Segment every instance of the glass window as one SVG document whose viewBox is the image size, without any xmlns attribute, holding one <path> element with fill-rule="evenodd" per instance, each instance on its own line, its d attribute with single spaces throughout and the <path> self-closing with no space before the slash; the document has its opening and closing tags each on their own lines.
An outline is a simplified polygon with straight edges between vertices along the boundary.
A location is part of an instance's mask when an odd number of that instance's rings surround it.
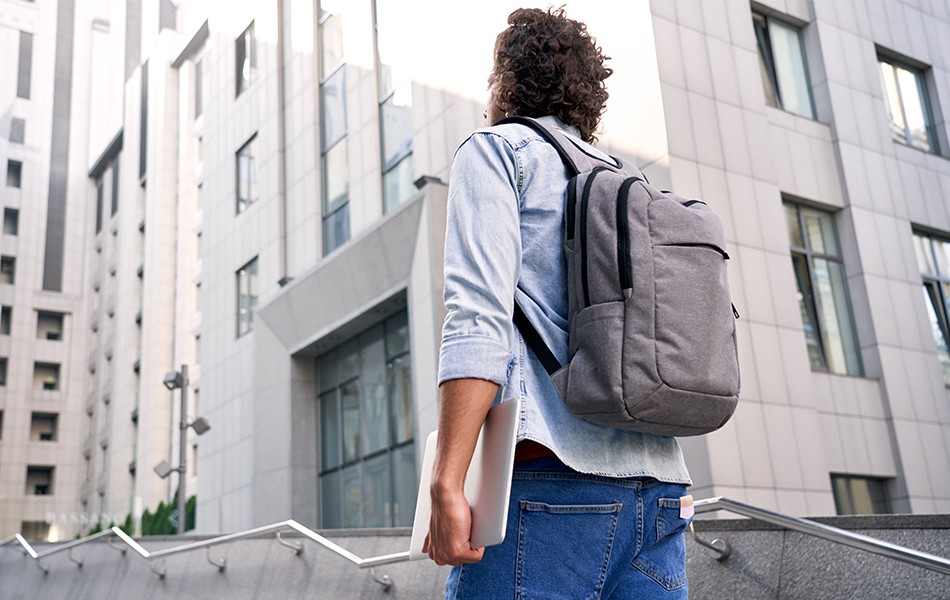
<svg viewBox="0 0 950 600">
<path fill-rule="evenodd" d="M 12 307 L 8 306 L 3 306 L 0 309 L 0 335 L 10 335 L 12 316 Z"/>
<path fill-rule="evenodd" d="M 348 184 L 349 178 L 347 153 L 348 145 L 346 139 L 342 139 L 328 152 L 323 157 L 323 175 L 324 255 L 328 254 L 347 241 L 350 233 Z"/>
<path fill-rule="evenodd" d="M 836 507 L 837 515 L 874 514 L 887 514 L 891 512 L 889 498 L 887 491 L 887 479 L 842 475 L 831 475 L 832 487 Z"/>
<path fill-rule="evenodd" d="M 111 214 L 115 215 L 118 209 L 119 193 L 119 160 L 117 156 L 111 167 Z"/>
<path fill-rule="evenodd" d="M 6 386 L 7 366 L 7 358 L 3 357 L 5 358 L 0 358 L 0 386 Z"/>
<path fill-rule="evenodd" d="M 934 122 L 927 97 L 927 90 L 923 71 L 888 58 L 879 57 L 879 63 L 882 83 L 893 140 L 933 153 L 938 152 L 934 127 Z"/>
<path fill-rule="evenodd" d="M 410 526 L 414 515 L 417 484 L 413 435 L 407 318 L 404 312 L 367 330 L 317 359 L 319 394 L 321 474 L 321 526 L 325 528 Z"/>
<path fill-rule="evenodd" d="M 252 21 L 248 27 L 237 39 L 235 43 L 235 65 L 236 97 L 251 86 L 256 77 L 257 58 L 254 22 Z"/>
<path fill-rule="evenodd" d="M 786 201 L 785 206 L 791 243 L 791 255 L 798 291 L 799 303 L 810 361 L 813 368 L 842 374 L 861 375 L 862 369 L 847 290 L 844 267 L 836 237 L 833 214 Z"/>
<path fill-rule="evenodd" d="M 9 141 L 12 143 L 21 144 L 25 143 L 25 119 L 13 117 L 11 120 Z"/>
<path fill-rule="evenodd" d="M 40 413 L 34 412 L 31 416 L 30 440 L 47 442 L 50 441 L 56 441 L 57 435 L 58 415 L 54 413 Z"/>
<path fill-rule="evenodd" d="M 258 296 L 258 260 L 256 256 L 255 258 L 239 269 L 236 274 L 237 282 L 237 333 L 238 337 L 253 330 L 254 307 L 256 307 Z"/>
<path fill-rule="evenodd" d="M 21 188 L 22 184 L 22 162 L 13 160 L 8 160 L 7 167 L 7 173 L 6 186 L 14 188 Z"/>
<path fill-rule="evenodd" d="M 144 182 L 147 172 L 148 131 L 148 61 L 144 61 L 141 70 L 140 95 L 140 128 L 139 161 L 139 174 L 140 182 Z"/>
<path fill-rule="evenodd" d="M 26 491 L 26 495 L 51 495 L 54 493 L 53 484 L 54 467 L 27 466 Z"/>
<path fill-rule="evenodd" d="M 200 59 L 194 62 L 194 103 L 195 118 L 197 118 L 203 113 L 203 59 Z"/>
<path fill-rule="evenodd" d="M 19 210 L 11 208 L 4 208 L 3 227 L 3 233 L 6 235 L 10 235 L 14 236 L 18 235 Z"/>
<path fill-rule="evenodd" d="M 3 256 L 0 259 L 0 284 L 15 284 L 15 257 Z"/>
<path fill-rule="evenodd" d="M 39 390 L 54 391 L 60 389 L 60 365 L 53 363 L 42 363 L 36 362 L 34 366 L 33 388 Z"/>
<path fill-rule="evenodd" d="M 336 6 L 336 2 L 324 0 L 320 2 L 321 8 L 320 35 L 321 71 L 322 77 L 326 78 L 344 63 L 343 41 L 342 34 L 342 16 Z"/>
<path fill-rule="evenodd" d="M 758 13 L 753 13 L 753 21 L 757 42 L 760 68 L 767 104 L 811 119 L 815 118 L 814 110 L 800 29 L 768 16 Z"/>
<path fill-rule="evenodd" d="M 401 13 L 398 4 L 392 0 L 374 0 L 376 22 L 377 68 L 379 83 L 381 154 L 383 181 L 383 211 L 388 212 L 406 201 L 414 192 L 414 172 L 411 157 L 413 148 L 412 131 L 412 85 L 406 69 L 409 61 L 403 53 L 407 43 L 400 26 Z"/>
<path fill-rule="evenodd" d="M 323 253 L 327 256 L 350 238 L 349 201 L 349 186 L 346 96 L 346 66 L 344 62 L 341 13 L 343 3 L 330 0 L 320 2 L 320 50 L 321 82 L 320 86 L 322 135 L 321 139 L 323 183 L 322 197 L 323 233 Z"/>
<path fill-rule="evenodd" d="M 320 86 L 322 107 L 323 111 L 322 118 L 323 150 L 325 151 L 331 148 L 345 136 L 347 132 L 346 103 L 346 68 L 340 68 Z"/>
<path fill-rule="evenodd" d="M 32 61 L 33 35 L 20 30 L 19 47 L 18 73 L 17 76 L 17 98 L 30 99 Z"/>
<path fill-rule="evenodd" d="M 96 179 L 96 233 L 100 232 L 102 228 L 103 220 L 104 185 L 102 178 Z"/>
<path fill-rule="evenodd" d="M 64 317 L 63 313 L 47 311 L 37 311 L 37 339 L 41 339 L 57 341 L 61 340 L 63 335 Z"/>
<path fill-rule="evenodd" d="M 917 259 L 922 278 L 923 298 L 935 343 L 937 354 L 941 367 L 945 384 L 950 385 L 950 322 L 950 268 L 948 268 L 948 256 L 950 256 L 950 242 L 919 233 L 914 233 L 914 242 Z"/>
<path fill-rule="evenodd" d="M 257 201 L 258 197 L 256 166 L 257 147 L 256 134 L 240 148 L 236 154 L 237 202 L 237 212 L 241 213 L 251 204 Z"/>
</svg>

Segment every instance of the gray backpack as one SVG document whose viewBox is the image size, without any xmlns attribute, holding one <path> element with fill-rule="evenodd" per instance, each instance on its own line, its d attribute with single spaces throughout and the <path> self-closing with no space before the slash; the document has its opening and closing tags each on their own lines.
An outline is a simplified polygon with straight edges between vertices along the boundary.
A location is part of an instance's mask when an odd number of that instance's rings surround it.
<svg viewBox="0 0 950 600">
<path fill-rule="evenodd" d="M 597 425 L 665 436 L 702 435 L 722 427 L 737 407 L 740 385 L 735 324 L 738 315 L 730 300 L 722 223 L 706 204 L 654 188 L 634 165 L 610 164 L 588 153 L 571 138 L 532 119 L 515 117 L 502 121 L 530 126 L 554 146 L 573 176 L 567 184 L 564 245 L 567 262 L 569 309 L 569 364 L 561 365 L 516 303 L 514 320 L 525 341 L 547 370 L 567 407 L 576 415 Z"/>
</svg>

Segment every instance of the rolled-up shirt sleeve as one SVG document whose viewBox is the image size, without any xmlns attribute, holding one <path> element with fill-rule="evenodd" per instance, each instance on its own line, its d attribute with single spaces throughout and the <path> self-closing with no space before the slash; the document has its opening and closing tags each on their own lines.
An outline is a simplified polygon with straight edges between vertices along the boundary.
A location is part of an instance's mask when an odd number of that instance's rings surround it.
<svg viewBox="0 0 950 600">
<path fill-rule="evenodd" d="M 521 266 L 520 198 L 521 169 L 516 151 L 505 139 L 494 133 L 483 131 L 472 135 L 457 151 L 450 178 L 447 212 L 444 274 L 444 301 L 447 313 L 443 327 L 439 368 L 439 384 L 451 379 L 477 378 L 503 385 L 507 382 L 509 364 L 513 360 L 511 339 L 513 334 L 512 315 L 514 296 Z"/>
</svg>

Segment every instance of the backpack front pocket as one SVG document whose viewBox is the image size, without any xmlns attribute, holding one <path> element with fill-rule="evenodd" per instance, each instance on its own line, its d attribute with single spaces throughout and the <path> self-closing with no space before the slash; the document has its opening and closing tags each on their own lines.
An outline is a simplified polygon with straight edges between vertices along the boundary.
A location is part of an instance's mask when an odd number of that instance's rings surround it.
<svg viewBox="0 0 950 600">
<path fill-rule="evenodd" d="M 662 381 L 673 389 L 725 396 L 737 395 L 739 382 L 735 354 L 726 351 L 734 348 L 735 326 L 729 295 L 726 271 L 721 265 L 728 255 L 715 245 L 688 244 L 654 246 L 656 361 L 657 373 Z M 710 314 L 709 306 L 723 307 L 723 315 Z"/>
</svg>

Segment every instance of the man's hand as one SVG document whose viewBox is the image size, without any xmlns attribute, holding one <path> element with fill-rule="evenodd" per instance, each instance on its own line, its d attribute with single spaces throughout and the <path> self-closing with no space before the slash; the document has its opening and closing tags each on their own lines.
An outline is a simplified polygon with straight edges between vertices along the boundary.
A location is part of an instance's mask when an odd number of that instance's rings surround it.
<svg viewBox="0 0 950 600">
<path fill-rule="evenodd" d="M 437 564 L 458 566 L 464 563 L 478 562 L 484 554 L 484 548 L 472 549 L 470 545 L 471 527 L 471 509 L 463 493 L 457 490 L 449 491 L 442 491 L 432 489 L 432 506 L 429 529 L 422 549 Z"/>
<path fill-rule="evenodd" d="M 464 495 L 464 482 L 480 430 L 499 386 L 492 382 L 476 379 L 457 379 L 444 382 L 440 389 L 440 408 L 439 431 L 432 483 L 430 489 L 432 504 L 429 531 L 422 549 L 439 565 L 449 564 L 454 566 L 481 561 L 485 549 L 471 549 L 471 509 Z"/>
</svg>

